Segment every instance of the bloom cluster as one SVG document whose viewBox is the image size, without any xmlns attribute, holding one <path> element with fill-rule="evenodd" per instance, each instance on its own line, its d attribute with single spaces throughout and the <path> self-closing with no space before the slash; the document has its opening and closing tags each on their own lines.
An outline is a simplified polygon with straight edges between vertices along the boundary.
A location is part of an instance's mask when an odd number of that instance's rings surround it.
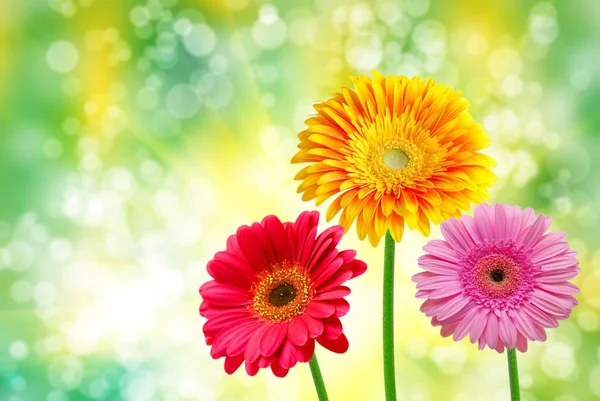
<svg viewBox="0 0 600 401">
<path fill-rule="evenodd" d="M 559 320 L 567 319 L 576 303 L 578 288 L 569 282 L 579 271 L 576 253 L 570 249 L 563 232 L 548 232 L 552 218 L 516 206 L 484 203 L 495 179 L 493 159 L 481 152 L 490 143 L 481 126 L 472 120 L 466 100 L 456 91 L 427 79 L 387 76 L 375 72 L 372 80 L 364 76 L 353 78 L 354 90 L 346 88 L 324 102 L 315 105 L 316 114 L 306 121 L 307 128 L 299 134 L 299 149 L 291 163 L 309 163 L 296 174 L 303 200 L 315 199 L 317 206 L 333 197 L 325 217 L 328 221 L 340 212 L 339 224 L 318 232 L 319 212 L 302 212 L 295 222 L 282 222 L 275 216 L 267 216 L 259 223 L 241 227 L 227 241 L 225 251 L 217 252 L 206 268 L 213 279 L 200 286 L 200 314 L 207 319 L 203 330 L 213 358 L 225 358 L 225 371 L 231 375 L 244 362 L 247 373 L 254 376 L 259 369 L 269 367 L 276 376 L 285 376 L 297 362 L 308 362 L 313 356 L 316 342 L 330 351 L 344 353 L 349 345 L 340 320 L 349 310 L 347 281 L 364 273 L 368 265 L 356 258 L 356 251 L 336 249 L 343 235 L 356 221 L 357 236 L 376 246 L 387 233 L 396 243 L 402 239 L 405 226 L 428 237 L 431 223 L 440 225 L 444 239 L 429 241 L 417 263 L 423 271 L 413 276 L 417 298 L 424 299 L 421 310 L 435 326 L 441 326 L 441 334 L 458 341 L 467 336 L 483 350 L 486 346 L 502 353 L 506 349 L 526 352 L 529 341 L 546 341 L 545 329 L 557 327 Z M 476 205 L 473 216 L 461 214 Z"/>
</svg>

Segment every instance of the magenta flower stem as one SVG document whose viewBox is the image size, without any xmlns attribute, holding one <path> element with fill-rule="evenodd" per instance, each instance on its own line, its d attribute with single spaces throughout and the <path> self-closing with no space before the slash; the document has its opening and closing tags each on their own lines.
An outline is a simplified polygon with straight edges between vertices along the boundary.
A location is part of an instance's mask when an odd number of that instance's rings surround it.
<svg viewBox="0 0 600 401">
<path fill-rule="evenodd" d="M 315 352 L 309 362 L 309 365 L 315 387 L 319 401 L 328 401 L 328 398 L 323 377 L 318 363 L 316 354 Z"/>
<path fill-rule="evenodd" d="M 383 362 L 385 393 L 386 401 L 396 401 L 396 395 L 394 349 L 394 271 L 395 249 L 395 242 L 388 230 L 385 236 L 384 261 L 383 300 L 382 326 L 383 332 Z"/>
<path fill-rule="evenodd" d="M 511 401 L 521 401 L 520 393 L 517 361 L 516 352 L 516 348 L 511 348 L 507 350 L 509 377 L 511 397 Z"/>
</svg>

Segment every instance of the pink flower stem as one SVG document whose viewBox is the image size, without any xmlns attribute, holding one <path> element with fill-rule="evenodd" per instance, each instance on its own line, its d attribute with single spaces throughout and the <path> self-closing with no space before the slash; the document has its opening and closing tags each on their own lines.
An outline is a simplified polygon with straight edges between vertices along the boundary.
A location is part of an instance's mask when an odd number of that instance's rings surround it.
<svg viewBox="0 0 600 401">
<path fill-rule="evenodd" d="M 511 401 L 521 401 L 520 395 L 518 371 L 516 352 L 515 347 L 507 350 L 509 377 L 511 397 Z"/>
<path fill-rule="evenodd" d="M 328 398 L 323 377 L 317 360 L 316 353 L 313 353 L 313 355 L 309 362 L 309 365 L 315 387 L 319 401 L 328 401 Z"/>
<path fill-rule="evenodd" d="M 383 334 L 383 360 L 384 380 L 386 401 L 396 401 L 396 395 L 394 349 L 394 271 L 395 249 L 395 242 L 388 230 L 385 237 L 384 259 L 383 302 L 382 324 Z"/>
</svg>

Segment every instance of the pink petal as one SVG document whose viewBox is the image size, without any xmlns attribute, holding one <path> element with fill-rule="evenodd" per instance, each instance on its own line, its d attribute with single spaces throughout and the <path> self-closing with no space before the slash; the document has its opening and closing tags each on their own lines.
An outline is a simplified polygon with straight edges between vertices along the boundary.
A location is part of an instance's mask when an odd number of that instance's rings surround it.
<svg viewBox="0 0 600 401">
<path fill-rule="evenodd" d="M 471 216 L 463 215 L 461 218 L 462 223 L 465 228 L 466 231 L 476 244 L 483 242 L 483 239 L 479 233 L 475 220 Z"/>
<path fill-rule="evenodd" d="M 544 271 L 540 272 L 535 275 L 537 279 L 542 282 L 547 283 L 560 283 L 565 282 L 575 277 L 579 273 L 580 269 L 576 267 L 575 268 L 555 270 Z"/>
<path fill-rule="evenodd" d="M 559 269 L 569 269 L 578 265 L 578 261 L 574 258 L 570 256 L 565 256 L 563 255 L 556 258 L 550 260 L 546 260 L 541 263 L 540 264 L 542 270 L 545 271 Z"/>
<path fill-rule="evenodd" d="M 423 269 L 430 272 L 442 275 L 449 275 L 447 276 L 457 275 L 459 268 L 457 264 L 444 260 L 432 255 L 424 255 L 418 258 L 418 265 Z"/>
<path fill-rule="evenodd" d="M 501 204 L 495 204 L 494 207 L 495 222 L 494 226 L 495 232 L 495 238 L 498 240 L 502 240 L 507 238 L 507 217 L 506 213 L 505 206 Z"/>
<path fill-rule="evenodd" d="M 474 246 L 474 242 L 460 220 L 453 218 L 445 222 L 442 222 L 440 226 L 445 239 L 452 248 L 462 254 L 466 254 Z"/>
<path fill-rule="evenodd" d="M 497 343 L 499 336 L 498 317 L 493 313 L 489 313 L 487 322 L 484 333 L 485 341 L 490 348 L 496 348 Z"/>
<path fill-rule="evenodd" d="M 484 203 L 477 206 L 474 211 L 474 216 L 475 224 L 481 237 L 483 241 L 489 242 L 495 240 L 494 224 L 494 220 L 495 220 L 493 207 L 485 203 Z"/>
<path fill-rule="evenodd" d="M 543 325 L 544 327 L 553 328 L 558 327 L 558 322 L 555 317 L 544 312 L 534 305 L 532 304 L 525 304 L 521 307 L 526 313 L 533 321 L 539 325 Z"/>
<path fill-rule="evenodd" d="M 568 243 L 564 242 L 558 242 L 539 249 L 537 252 L 535 249 L 531 251 L 532 254 L 531 261 L 536 264 L 544 261 L 551 258 L 558 256 L 569 249 Z"/>
<path fill-rule="evenodd" d="M 430 240 L 423 248 L 424 251 L 441 259 L 451 262 L 459 262 L 459 257 L 446 241 L 438 240 Z"/>
<path fill-rule="evenodd" d="M 324 336 L 317 337 L 317 342 L 325 348 L 333 352 L 338 353 L 343 353 L 347 351 L 349 346 L 348 340 L 344 334 L 341 334 L 337 339 L 333 340 L 329 339 Z"/>
<path fill-rule="evenodd" d="M 570 305 L 563 305 L 560 303 L 560 299 L 557 295 L 553 296 L 550 294 L 542 290 L 533 292 L 530 296 L 530 303 L 536 306 L 543 311 L 547 313 L 555 315 L 559 315 L 563 314 L 568 311 Z"/>
<path fill-rule="evenodd" d="M 505 314 L 499 319 L 499 331 L 500 339 L 503 341 L 507 348 L 513 348 L 516 346 L 517 336 L 517 330 L 513 322 L 511 317 Z"/>
<path fill-rule="evenodd" d="M 482 309 L 478 309 L 477 313 L 474 317 L 470 329 L 470 343 L 474 343 L 480 339 L 485 327 L 487 323 L 487 315 L 486 310 Z"/>
<path fill-rule="evenodd" d="M 455 297 L 448 300 L 444 301 L 444 305 L 441 306 L 437 313 L 436 317 L 441 320 L 447 319 L 449 317 L 461 311 L 463 307 L 467 305 L 470 301 L 470 297 L 459 295 Z"/>
<path fill-rule="evenodd" d="M 520 310 L 514 313 L 513 320 L 518 330 L 526 337 L 533 340 L 536 336 L 536 330 L 531 320 L 524 311 Z"/>
<path fill-rule="evenodd" d="M 453 282 L 448 282 L 438 288 L 438 289 L 431 292 L 428 297 L 431 299 L 438 299 L 459 294 L 463 291 L 463 284 L 458 281 Z"/>
<path fill-rule="evenodd" d="M 519 351 L 523 353 L 527 351 L 528 347 L 527 338 L 526 340 L 525 336 L 520 333 L 517 334 L 516 349 Z"/>
<path fill-rule="evenodd" d="M 315 241 L 312 252 L 305 265 L 310 271 L 311 266 L 314 262 L 318 261 L 318 257 L 323 254 L 324 251 L 331 248 L 335 248 L 338 244 L 343 235 L 344 230 L 342 226 L 337 225 L 328 228 L 318 235 Z"/>
<path fill-rule="evenodd" d="M 520 243 L 522 246 L 522 250 L 525 252 L 529 251 L 539 240 L 547 228 L 548 220 L 550 218 L 540 215 L 532 225 L 522 231 L 516 241 L 516 243 Z"/>
<path fill-rule="evenodd" d="M 315 211 L 311 212 L 305 211 L 300 214 L 293 225 L 295 233 L 295 241 L 291 243 L 294 245 L 295 251 L 294 253 L 296 258 L 295 260 L 300 260 L 305 244 L 309 243 L 311 247 L 314 242 L 319 218 L 319 212 Z"/>
<path fill-rule="evenodd" d="M 475 307 L 470 307 L 467 311 L 462 318 L 458 323 L 454 332 L 453 340 L 458 341 L 465 337 L 468 333 L 473 320 L 479 310 Z"/>
<path fill-rule="evenodd" d="M 268 330 L 266 330 L 261 340 L 260 345 L 260 351 L 262 355 L 267 357 L 272 355 L 278 350 L 286 336 L 287 332 L 287 324 L 283 323 L 271 325 Z"/>
<path fill-rule="evenodd" d="M 317 233 L 317 226 L 313 226 L 305 238 L 297 237 L 298 245 L 298 250 L 302 248 L 302 251 L 298 257 L 299 264 L 303 266 L 307 266 L 307 263 L 312 254 L 314 250 L 314 246 Z"/>
<path fill-rule="evenodd" d="M 429 272 L 418 273 L 421 274 L 425 273 L 431 276 L 419 276 L 422 278 L 420 282 L 417 282 L 416 288 L 424 290 L 434 290 L 439 289 L 443 286 L 448 285 L 453 285 L 460 284 L 461 282 L 458 277 L 443 275 L 439 275 L 433 274 Z M 413 276 L 413 281 L 415 281 L 414 278 L 418 275 Z"/>
<path fill-rule="evenodd" d="M 568 295 L 572 295 L 576 294 L 580 292 L 578 287 L 568 282 L 562 283 L 542 283 L 539 285 L 544 291 L 556 294 Z"/>
<path fill-rule="evenodd" d="M 293 345 L 300 346 L 304 345 L 308 339 L 308 329 L 306 325 L 303 320 L 299 318 L 296 318 L 289 322 L 288 329 L 287 338 Z"/>
</svg>

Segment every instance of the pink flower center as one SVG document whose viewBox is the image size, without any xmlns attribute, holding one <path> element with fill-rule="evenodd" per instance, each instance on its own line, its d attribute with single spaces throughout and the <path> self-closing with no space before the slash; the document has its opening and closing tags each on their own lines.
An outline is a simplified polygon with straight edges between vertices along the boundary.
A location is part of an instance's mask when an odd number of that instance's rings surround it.
<svg viewBox="0 0 600 401">
<path fill-rule="evenodd" d="M 497 254 L 490 254 L 480 259 L 474 267 L 472 275 L 473 282 L 476 288 L 482 293 L 491 298 L 505 298 L 513 294 L 518 290 L 523 279 L 521 266 L 513 259 L 505 255 Z"/>
</svg>

